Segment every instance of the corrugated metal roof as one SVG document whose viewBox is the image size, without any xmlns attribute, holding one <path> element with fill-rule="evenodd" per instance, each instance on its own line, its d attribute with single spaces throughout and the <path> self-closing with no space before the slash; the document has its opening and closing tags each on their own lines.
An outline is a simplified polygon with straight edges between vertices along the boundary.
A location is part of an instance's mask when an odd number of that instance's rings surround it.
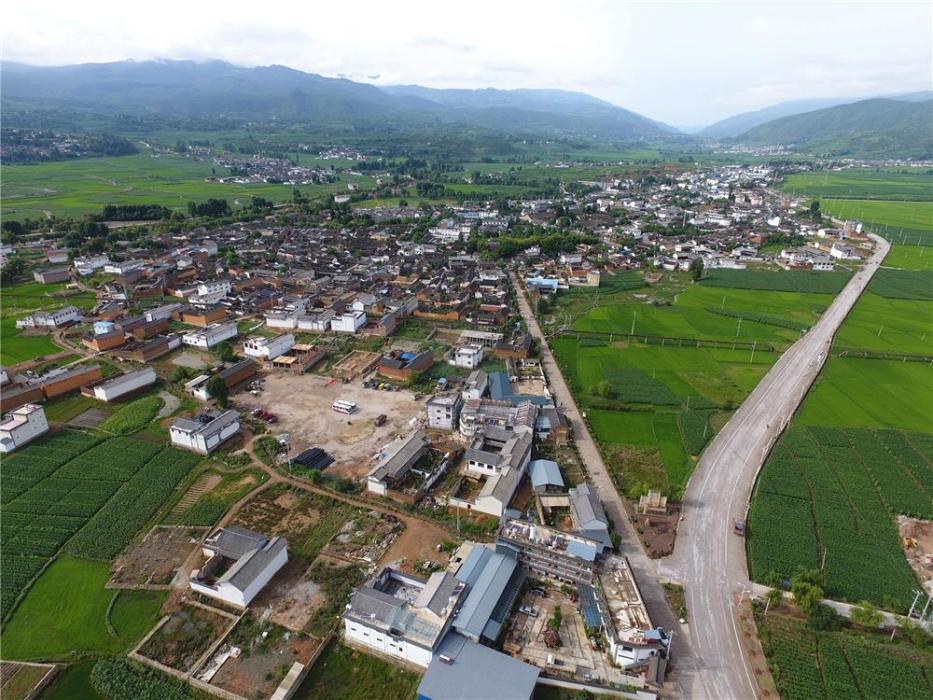
<svg viewBox="0 0 933 700">
<path fill-rule="evenodd" d="M 530 462 L 530 474 L 532 483 L 534 487 L 553 485 L 563 487 L 564 483 L 560 471 L 558 464 L 551 460 L 540 459 Z"/>
</svg>

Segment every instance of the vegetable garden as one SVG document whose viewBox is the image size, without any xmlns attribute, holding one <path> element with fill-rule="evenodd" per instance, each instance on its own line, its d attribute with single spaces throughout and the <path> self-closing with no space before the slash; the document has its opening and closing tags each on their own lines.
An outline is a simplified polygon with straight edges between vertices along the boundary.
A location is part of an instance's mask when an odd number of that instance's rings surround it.
<svg viewBox="0 0 933 700">
<path fill-rule="evenodd" d="M 835 428 L 790 428 L 762 469 L 749 513 L 749 564 L 752 577 L 760 581 L 772 572 L 788 578 L 798 567 L 815 568 L 825 567 L 827 595 L 853 601 L 864 600 L 902 610 L 909 604 L 918 583 L 903 554 L 894 515 L 901 514 L 933 518 L 933 466 L 927 456 L 913 447 L 914 439 L 928 447 L 927 437 L 888 430 L 846 430 Z"/>
<path fill-rule="evenodd" d="M 196 459 L 188 454 L 123 437 L 100 442 L 92 436 L 76 431 L 63 431 L 4 460 L 2 479 L 3 497 L 3 516 L 0 528 L 4 582 L 0 604 L 4 618 L 41 569 L 71 540 L 68 550 L 80 556 L 108 559 L 117 554 L 161 505 L 178 482 L 195 465 Z"/>
<path fill-rule="evenodd" d="M 851 273 L 845 270 L 837 270 L 832 272 L 820 271 L 796 270 L 769 271 L 763 270 L 738 270 L 719 269 L 708 271 L 701 281 L 702 285 L 739 289 L 830 294 L 838 294 L 849 280 Z"/>
</svg>

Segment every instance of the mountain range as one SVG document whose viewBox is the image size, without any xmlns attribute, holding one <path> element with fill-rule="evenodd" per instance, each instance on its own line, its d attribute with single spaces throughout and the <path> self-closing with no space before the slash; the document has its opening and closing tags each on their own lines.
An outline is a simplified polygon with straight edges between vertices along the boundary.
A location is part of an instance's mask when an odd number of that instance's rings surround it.
<svg viewBox="0 0 933 700">
<path fill-rule="evenodd" d="M 696 132 L 697 137 L 716 139 L 737 137 L 760 125 L 785 117 L 811 112 L 841 105 L 862 101 L 866 98 L 818 98 L 787 101 L 756 110 L 737 114 L 716 122 Z M 933 99 L 933 90 L 895 95 L 878 96 L 894 100 L 914 102 Z"/>
<path fill-rule="evenodd" d="M 152 60 L 42 67 L 8 62 L 0 64 L 3 79 L 2 106 L 26 112 L 33 110 L 69 110 L 98 114 L 161 115 L 169 117 L 225 117 L 249 121 L 279 121 L 314 126 L 375 129 L 417 129 L 427 127 L 475 127 L 503 133 L 647 141 L 712 139 L 756 145 L 791 145 L 830 155 L 891 156 L 925 156 L 933 153 L 933 92 L 923 92 L 865 100 L 837 98 L 798 100 L 736 115 L 708 126 L 692 138 L 665 124 L 581 92 L 541 89 L 433 89 L 415 85 L 377 86 L 341 78 L 330 78 L 277 65 L 247 68 L 220 61 Z"/>
<path fill-rule="evenodd" d="M 329 78 L 280 66 L 246 68 L 219 61 L 125 61 L 112 63 L 43 67 L 3 62 L 3 104 L 26 109 L 81 109 L 90 111 L 201 117 L 222 115 L 252 120 L 290 119 L 312 124 L 340 122 L 350 125 L 388 125 L 463 124 L 505 131 L 588 136 L 623 139 L 660 138 L 677 130 L 583 93 L 557 90 L 436 90 L 414 86 L 380 87 L 337 78 Z"/>
</svg>

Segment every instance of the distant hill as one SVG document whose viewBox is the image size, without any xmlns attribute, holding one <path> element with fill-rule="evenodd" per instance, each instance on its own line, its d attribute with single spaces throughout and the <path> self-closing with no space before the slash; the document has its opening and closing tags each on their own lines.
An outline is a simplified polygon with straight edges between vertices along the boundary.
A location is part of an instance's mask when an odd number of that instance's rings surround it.
<svg viewBox="0 0 933 700">
<path fill-rule="evenodd" d="M 417 126 L 427 124 L 463 124 L 513 132 L 590 136 L 625 139 L 656 138 L 677 130 L 583 93 L 554 90 L 436 90 L 414 86 L 379 87 L 343 79 L 333 79 L 280 66 L 246 68 L 219 61 L 125 61 L 48 68 L 3 62 L 3 104 L 21 109 L 75 109 L 106 113 L 151 114 L 197 117 L 224 116 L 256 120 L 273 119 L 296 120 L 312 124 L 338 122 L 343 125 Z"/>
<path fill-rule="evenodd" d="M 820 110 L 839 105 L 857 102 L 860 98 L 821 98 L 788 101 L 753 111 L 737 114 L 714 123 L 698 131 L 695 135 L 703 138 L 720 139 L 740 136 L 754 127 L 785 117 Z M 933 98 L 933 92 L 924 91 L 881 97 L 902 101 L 921 101 Z"/>
<path fill-rule="evenodd" d="M 814 152 L 840 156 L 885 157 L 933 157 L 933 98 L 918 102 L 888 99 L 871 99 L 786 117 L 756 127 L 736 138 L 738 142 L 752 144 L 793 145 Z"/>
</svg>

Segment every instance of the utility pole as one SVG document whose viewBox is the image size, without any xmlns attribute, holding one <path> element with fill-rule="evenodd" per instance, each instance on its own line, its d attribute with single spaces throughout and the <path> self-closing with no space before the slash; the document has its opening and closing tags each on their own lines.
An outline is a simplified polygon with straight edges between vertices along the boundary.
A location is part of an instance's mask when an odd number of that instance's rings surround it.
<svg viewBox="0 0 933 700">
<path fill-rule="evenodd" d="M 631 333 L 629 334 L 634 335 L 635 333 L 635 324 L 636 320 L 637 312 L 633 312 L 633 318 L 632 322 Z"/>
<path fill-rule="evenodd" d="M 741 321 L 742 320 L 741 317 L 738 319 L 737 326 L 736 337 L 738 337 L 740 333 Z"/>
<path fill-rule="evenodd" d="M 758 340 L 754 341 L 750 359 L 749 363 L 752 364 L 754 359 L 754 355 L 756 350 L 757 345 L 757 341 Z"/>
</svg>

